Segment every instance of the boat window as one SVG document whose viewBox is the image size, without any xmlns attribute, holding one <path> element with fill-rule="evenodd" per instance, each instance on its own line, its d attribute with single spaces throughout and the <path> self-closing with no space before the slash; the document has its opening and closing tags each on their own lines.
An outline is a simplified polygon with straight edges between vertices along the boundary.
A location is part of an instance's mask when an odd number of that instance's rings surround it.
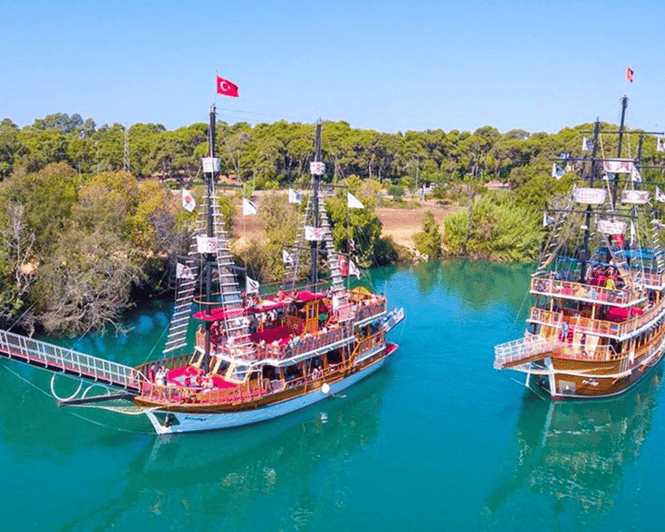
<svg viewBox="0 0 665 532">
<path fill-rule="evenodd" d="M 234 366 L 230 375 L 230 378 L 234 380 L 243 381 L 245 380 L 249 367 L 242 365 Z"/>
</svg>

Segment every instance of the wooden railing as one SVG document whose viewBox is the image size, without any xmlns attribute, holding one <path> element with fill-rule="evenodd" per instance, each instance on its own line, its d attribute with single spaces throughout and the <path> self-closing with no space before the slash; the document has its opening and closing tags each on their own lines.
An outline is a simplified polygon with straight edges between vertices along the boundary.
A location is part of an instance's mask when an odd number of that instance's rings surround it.
<svg viewBox="0 0 665 532">
<path fill-rule="evenodd" d="M 582 316 L 566 318 L 570 326 L 580 331 L 601 336 L 621 337 L 629 334 L 650 322 L 659 316 L 663 311 L 663 302 L 647 310 L 642 314 L 622 322 L 616 322 L 604 320 L 592 319 Z M 562 313 L 532 307 L 529 320 L 543 325 L 560 326 L 562 322 Z"/>
<path fill-rule="evenodd" d="M 580 283 L 552 279 L 532 278 L 530 291 L 533 293 L 575 299 L 582 299 L 591 302 L 601 302 L 604 304 L 623 307 L 633 305 L 644 298 L 644 293 L 633 287 L 626 289 L 612 289 Z"/>
<path fill-rule="evenodd" d="M 360 308 L 357 310 L 355 318 L 356 321 L 362 321 L 373 316 L 381 315 L 381 314 L 385 313 L 387 307 L 385 299 L 381 299 L 377 301 L 364 305 L 363 306 L 363 302 L 358 303 Z"/>
</svg>

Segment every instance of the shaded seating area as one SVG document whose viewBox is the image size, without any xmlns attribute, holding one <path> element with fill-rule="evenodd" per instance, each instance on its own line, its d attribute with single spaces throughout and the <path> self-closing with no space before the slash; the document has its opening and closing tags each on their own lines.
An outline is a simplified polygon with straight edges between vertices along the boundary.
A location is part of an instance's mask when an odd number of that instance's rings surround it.
<svg viewBox="0 0 665 532">
<path fill-rule="evenodd" d="M 267 344 L 271 344 L 276 341 L 281 345 L 287 344 L 291 335 L 289 328 L 285 325 L 275 326 L 277 327 L 265 328 L 259 331 L 251 333 L 250 336 L 251 341 L 258 343 L 263 342 Z"/>
</svg>

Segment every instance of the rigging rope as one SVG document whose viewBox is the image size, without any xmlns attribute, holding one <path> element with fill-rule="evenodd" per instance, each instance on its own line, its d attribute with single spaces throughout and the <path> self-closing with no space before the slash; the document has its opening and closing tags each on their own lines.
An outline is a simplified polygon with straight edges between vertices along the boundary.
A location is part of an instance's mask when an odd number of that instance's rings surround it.
<svg viewBox="0 0 665 532">
<path fill-rule="evenodd" d="M 132 430 L 112 425 L 102 423 L 98 421 L 87 418 L 76 413 L 71 410 L 67 410 L 67 413 L 71 415 L 94 424 L 100 426 L 115 429 L 124 432 L 142 434 L 153 434 L 153 431 L 142 431 Z M 5 365 L 4 369 L 8 371 L 18 378 L 44 395 L 50 398 L 52 397 L 49 393 L 43 390 L 39 387 Z"/>
</svg>

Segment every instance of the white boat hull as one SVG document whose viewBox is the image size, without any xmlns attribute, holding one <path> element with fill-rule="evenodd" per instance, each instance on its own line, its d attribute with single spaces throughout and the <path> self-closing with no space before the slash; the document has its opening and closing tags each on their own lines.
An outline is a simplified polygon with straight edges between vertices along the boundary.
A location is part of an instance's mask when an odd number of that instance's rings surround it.
<svg viewBox="0 0 665 532">
<path fill-rule="evenodd" d="M 248 411 L 208 414 L 197 414 L 155 411 L 147 411 L 146 415 L 153 425 L 157 433 L 161 435 L 189 432 L 215 430 L 236 427 L 265 421 L 291 413 L 309 406 L 338 393 L 346 389 L 381 368 L 384 364 L 388 357 L 384 357 L 361 371 L 333 384 L 329 384 L 329 389 L 326 394 L 322 388 L 303 395 L 268 406 Z M 166 413 L 174 421 L 167 426 L 160 420 Z M 159 418 L 156 414 L 162 414 Z"/>
</svg>

